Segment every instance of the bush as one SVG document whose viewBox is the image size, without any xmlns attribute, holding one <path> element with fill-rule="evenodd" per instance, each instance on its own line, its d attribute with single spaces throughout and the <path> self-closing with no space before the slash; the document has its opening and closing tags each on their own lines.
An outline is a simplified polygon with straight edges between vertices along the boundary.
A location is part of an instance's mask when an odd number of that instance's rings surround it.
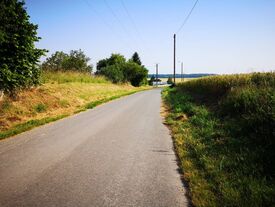
<svg viewBox="0 0 275 207">
<path fill-rule="evenodd" d="M 38 104 L 34 107 L 34 108 L 37 113 L 41 113 L 46 111 L 47 107 L 45 104 L 41 103 L 40 103 Z"/>
<path fill-rule="evenodd" d="M 148 72 L 146 68 L 130 60 L 127 63 L 126 60 L 122 55 L 116 54 L 112 54 L 110 58 L 102 60 L 100 60 L 97 64 L 97 75 L 103 75 L 105 76 L 114 83 L 122 83 L 129 82 L 134 86 L 139 86 L 147 83 L 147 79 Z"/>
<path fill-rule="evenodd" d="M 38 84 L 39 82 L 40 70 L 37 66 L 39 59 L 45 52 L 45 50 L 37 49 L 34 44 L 36 42 L 40 39 L 37 35 L 37 30 L 38 26 L 30 23 L 28 15 L 24 7 L 24 1 L 10 0 L 8 1 L 1 1 L 0 6 L 0 90 L 11 94 L 15 94 L 16 90 Z"/>
<path fill-rule="evenodd" d="M 146 80 L 147 80 L 148 71 L 142 66 L 139 65 L 134 62 L 128 62 L 122 65 L 122 69 L 124 74 L 124 78 L 125 80 L 130 82 L 133 86 L 139 86 Z"/>
<path fill-rule="evenodd" d="M 124 75 L 122 69 L 121 71 L 121 66 L 117 64 L 113 65 L 110 65 L 106 67 L 101 70 L 101 74 L 103 74 L 105 76 L 114 83 L 120 83 L 124 82 Z"/>
</svg>

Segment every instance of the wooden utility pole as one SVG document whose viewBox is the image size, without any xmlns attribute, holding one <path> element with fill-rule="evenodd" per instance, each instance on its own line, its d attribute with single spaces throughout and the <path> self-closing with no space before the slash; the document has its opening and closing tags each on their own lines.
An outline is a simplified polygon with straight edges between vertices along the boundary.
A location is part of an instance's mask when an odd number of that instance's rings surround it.
<svg viewBox="0 0 275 207">
<path fill-rule="evenodd" d="M 156 87 L 158 87 L 158 63 L 156 63 Z"/>
<path fill-rule="evenodd" d="M 174 84 L 176 84 L 176 34 L 174 34 L 174 77 L 173 75 L 174 80 Z"/>
</svg>

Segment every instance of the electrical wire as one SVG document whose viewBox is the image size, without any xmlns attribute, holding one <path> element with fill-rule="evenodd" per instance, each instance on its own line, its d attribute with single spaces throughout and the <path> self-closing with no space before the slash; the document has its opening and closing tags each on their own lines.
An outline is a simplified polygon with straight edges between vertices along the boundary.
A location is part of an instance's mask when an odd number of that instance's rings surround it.
<svg viewBox="0 0 275 207">
<path fill-rule="evenodd" d="M 140 31 L 137 26 L 133 18 L 132 17 L 132 16 L 129 11 L 124 1 L 125 0 L 120 0 L 121 3 L 129 19 L 132 24 L 134 29 L 135 29 L 136 33 L 137 34 L 139 38 L 142 43 L 144 42 L 143 39 L 142 35 L 141 35 Z"/>
<path fill-rule="evenodd" d="M 101 16 L 97 11 L 90 3 L 88 0 L 83 0 L 86 4 L 97 16 L 107 28 L 109 28 L 110 31 L 112 31 L 112 34 L 116 35 L 120 41 L 124 44 L 129 48 L 134 49 L 124 40 L 125 39 L 121 37 L 115 30 L 112 26 L 111 24 L 110 24 L 103 18 Z"/>
<path fill-rule="evenodd" d="M 121 27 L 124 31 L 124 32 L 128 34 L 128 36 L 132 37 L 131 35 L 122 22 L 123 21 L 120 21 L 119 17 L 118 17 L 112 8 L 109 4 L 107 0 L 103 0 L 103 1 L 108 9 L 109 9 L 111 13 L 116 20 L 120 25 Z"/>
<path fill-rule="evenodd" d="M 196 1 L 193 6 L 192 8 L 186 17 L 181 25 L 176 33 L 177 34 L 181 31 L 187 22 L 191 15 L 196 6 L 199 1 L 200 0 L 196 0 Z"/>
</svg>

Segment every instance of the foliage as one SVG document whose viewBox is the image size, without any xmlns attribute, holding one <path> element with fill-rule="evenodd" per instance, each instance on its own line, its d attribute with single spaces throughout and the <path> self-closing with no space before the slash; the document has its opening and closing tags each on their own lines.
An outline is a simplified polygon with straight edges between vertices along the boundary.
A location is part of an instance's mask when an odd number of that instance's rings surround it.
<svg viewBox="0 0 275 207">
<path fill-rule="evenodd" d="M 112 54 L 111 57 L 103 60 L 100 60 L 97 64 L 97 75 L 103 75 L 105 76 L 114 83 L 122 83 L 129 82 L 134 86 L 139 86 L 146 83 L 146 78 L 148 73 L 147 69 L 143 66 L 139 65 L 131 60 L 127 61 L 126 60 L 122 55 L 118 54 Z"/>
<path fill-rule="evenodd" d="M 112 57 L 101 60 L 97 63 L 97 67 L 96 67 L 97 69 L 96 74 L 101 74 L 101 69 L 111 65 L 120 65 L 126 62 L 126 61 L 125 57 L 119 54 L 111 54 L 111 56 Z"/>
<path fill-rule="evenodd" d="M 57 71 L 61 71 L 64 70 L 64 64 L 67 60 L 69 57 L 69 55 L 61 51 L 57 51 L 49 57 L 47 58 L 45 62 L 43 62 L 42 67 L 45 70 Z"/>
<path fill-rule="evenodd" d="M 152 76 L 151 76 L 150 80 L 148 82 L 150 86 L 152 86 L 154 81 L 156 80 L 154 79 L 156 79 L 154 75 Z"/>
<path fill-rule="evenodd" d="M 137 52 L 135 52 L 132 57 L 131 60 L 132 61 L 139 65 L 142 65 L 142 63 L 139 56 Z"/>
<path fill-rule="evenodd" d="M 46 60 L 42 65 L 42 69 L 44 70 L 57 71 L 71 71 L 86 72 L 91 73 L 92 71 L 92 66 L 87 63 L 91 60 L 87 57 L 82 50 L 71 50 L 69 55 L 61 51 L 57 51 L 49 57 Z"/>
<path fill-rule="evenodd" d="M 14 94 L 16 90 L 38 84 L 39 80 L 40 70 L 37 66 L 39 59 L 45 52 L 45 50 L 37 49 L 34 44 L 36 42 L 40 39 L 37 35 L 37 30 L 38 26 L 30 23 L 28 15 L 24 6 L 24 2 L 15 0 L 1 0 L 0 7 L 0 91 L 4 91 L 10 94 Z"/>
<path fill-rule="evenodd" d="M 169 77 L 167 81 L 167 84 L 173 84 L 173 81 L 171 77 Z"/>
<path fill-rule="evenodd" d="M 146 69 L 142 66 L 139 65 L 135 63 L 130 61 L 122 65 L 122 69 L 124 76 L 125 81 L 129 81 L 133 86 L 140 86 L 146 80 L 148 73 L 147 69 Z"/>
<path fill-rule="evenodd" d="M 38 104 L 34 107 L 34 108 L 37 113 L 45 112 L 47 110 L 47 106 L 45 104 L 41 103 L 40 103 Z"/>
<path fill-rule="evenodd" d="M 124 82 L 124 76 L 123 72 L 121 68 L 121 65 L 117 64 L 113 64 L 115 65 L 108 65 L 108 66 L 103 68 L 102 70 L 101 68 L 101 74 L 108 78 L 110 80 L 114 83 L 119 83 Z"/>
<path fill-rule="evenodd" d="M 174 136 L 176 149 L 184 172 L 184 177 L 189 183 L 193 203 L 198 206 L 275 206 L 275 200 L 275 138 L 275 73 L 256 73 L 256 74 L 221 76 L 199 79 L 176 85 L 177 87 L 164 92 L 164 98 L 171 110 L 166 120 L 171 127 Z"/>
</svg>

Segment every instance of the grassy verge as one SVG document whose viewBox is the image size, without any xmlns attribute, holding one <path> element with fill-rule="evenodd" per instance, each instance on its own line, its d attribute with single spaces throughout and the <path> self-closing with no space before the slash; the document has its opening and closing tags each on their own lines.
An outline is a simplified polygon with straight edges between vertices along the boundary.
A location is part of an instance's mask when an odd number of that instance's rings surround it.
<svg viewBox="0 0 275 207">
<path fill-rule="evenodd" d="M 101 77 L 92 77 L 88 74 L 74 73 L 51 73 L 47 72 L 42 75 L 44 84 L 36 88 L 20 92 L 16 100 L 6 97 L 0 102 L 0 139 L 2 139 L 15 135 L 33 128 L 65 117 L 89 109 L 93 108 L 98 105 L 126 95 L 128 95 L 143 90 L 148 89 L 148 87 L 133 87 L 129 85 L 115 85 Z"/>
<path fill-rule="evenodd" d="M 266 73 L 262 74 L 236 75 L 204 78 L 180 84 L 175 88 L 163 91 L 163 98 L 169 111 L 166 118 L 166 122 L 170 127 L 173 135 L 175 147 L 184 173 L 184 177 L 189 183 L 192 201 L 195 206 L 247 206 L 251 207 L 266 206 L 275 206 L 275 116 L 275 73 Z"/>
<path fill-rule="evenodd" d="M 2 131 L 4 132 L 0 132 L 0 140 L 8 137 L 13 136 L 20 133 L 24 132 L 33 128 L 39 126 L 55 121 L 63 118 L 67 116 L 68 115 L 59 115 L 61 116 L 45 118 L 38 120 L 30 120 L 24 123 L 15 125 L 14 127 L 8 130 Z"/>
</svg>

